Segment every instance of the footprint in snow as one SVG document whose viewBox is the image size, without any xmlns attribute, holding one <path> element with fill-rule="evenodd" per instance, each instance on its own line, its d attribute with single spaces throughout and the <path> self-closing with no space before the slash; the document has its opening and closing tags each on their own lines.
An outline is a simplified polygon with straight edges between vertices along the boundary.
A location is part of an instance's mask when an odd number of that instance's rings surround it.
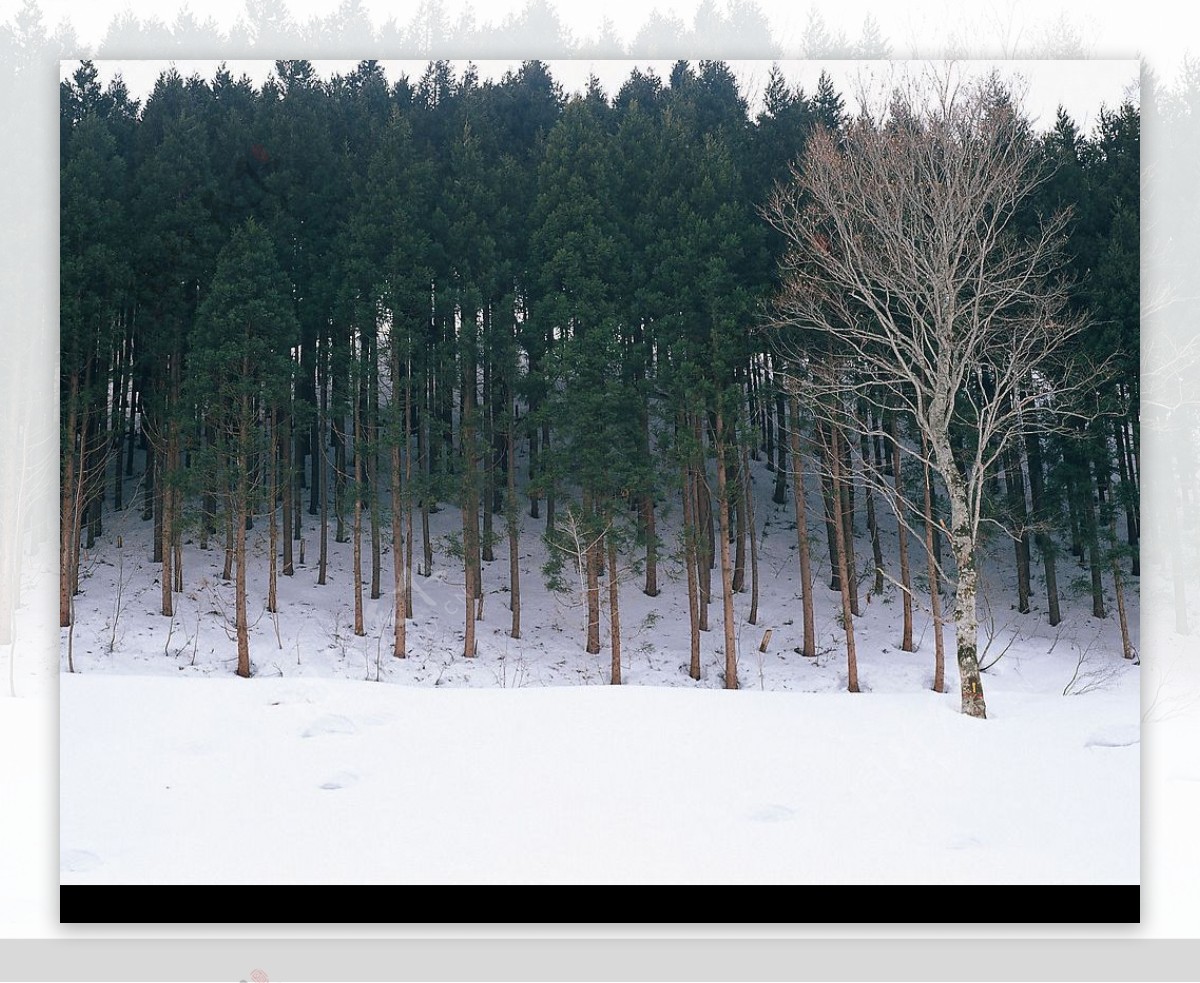
<svg viewBox="0 0 1200 983">
<path fill-rule="evenodd" d="M 100 857 L 90 851 L 75 849 L 63 850 L 60 856 L 60 869 L 65 872 L 86 872 L 94 869 L 103 863 Z"/>
<path fill-rule="evenodd" d="M 1140 727 L 1134 723 L 1125 725 L 1112 725 L 1101 728 L 1091 734 L 1087 739 L 1084 746 L 1089 748 L 1096 747 L 1109 748 L 1133 746 L 1140 742 Z"/>
<path fill-rule="evenodd" d="M 792 808 L 778 804 L 769 804 L 751 813 L 750 818 L 755 822 L 782 822 L 796 819 L 796 812 Z"/>
<path fill-rule="evenodd" d="M 313 721 L 303 732 L 301 736 L 305 738 L 329 734 L 356 734 L 358 729 L 354 722 L 347 718 L 342 716 L 330 714 L 322 716 Z"/>
<path fill-rule="evenodd" d="M 321 790 L 336 790 L 345 788 L 357 783 L 359 776 L 352 772 L 343 771 L 335 774 L 328 779 L 319 786 Z"/>
</svg>

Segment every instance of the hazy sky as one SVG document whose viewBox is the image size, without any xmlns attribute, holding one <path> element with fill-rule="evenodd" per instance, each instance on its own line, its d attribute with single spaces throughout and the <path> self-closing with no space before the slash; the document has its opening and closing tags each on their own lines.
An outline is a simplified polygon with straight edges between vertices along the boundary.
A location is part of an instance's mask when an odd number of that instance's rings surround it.
<svg viewBox="0 0 1200 983">
<path fill-rule="evenodd" d="M 1106 58 L 1147 57 L 1162 77 L 1172 77 L 1187 53 L 1200 53 L 1200 6 L 1170 0 L 1142 0 L 1135 4 L 1122 0 L 992 0 L 963 4 L 950 0 L 843 0 L 836 4 L 783 0 L 756 0 L 769 23 L 774 41 L 785 46 L 794 45 L 803 35 L 811 11 L 817 8 L 829 28 L 857 38 L 866 15 L 871 14 L 897 57 L 932 55 L 931 46 L 955 39 L 960 49 L 1001 57 L 1032 49 L 1042 38 L 1063 28 L 1075 35 L 1088 57 Z M 653 9 L 690 23 L 700 0 L 553 0 L 560 21 L 579 38 L 596 34 L 604 17 L 609 19 L 617 36 L 629 43 Z M 184 0 L 98 0 L 84 5 L 75 0 L 37 0 L 49 24 L 68 18 L 82 44 L 98 45 L 115 13 L 126 9 L 141 18 L 155 17 L 170 24 L 181 9 L 190 5 Z M 469 6 L 479 22 L 499 23 L 522 8 L 526 0 L 443 0 L 450 22 Z M 213 18 L 222 28 L 229 28 L 244 12 L 243 0 L 192 1 L 189 8 L 197 18 Z M 393 17 L 402 24 L 410 20 L 418 5 L 417 0 L 362 0 L 363 6 L 376 24 Z M 329 15 L 338 8 L 340 0 L 286 0 L 292 19 L 300 23 Z M 18 10 L 22 0 L 0 0 L 0 14 L 7 18 Z"/>
<path fill-rule="evenodd" d="M 956 63 L 958 68 L 969 74 L 983 73 L 995 68 L 1025 91 L 1025 107 L 1037 128 L 1052 125 L 1058 104 L 1062 104 L 1082 128 L 1089 129 L 1102 105 L 1114 108 L 1126 98 L 1137 99 L 1138 62 L 1130 60 L 1084 60 L 1076 61 L 968 61 Z M 823 68 L 827 70 L 850 108 L 857 104 L 856 94 L 865 87 L 868 92 L 879 89 L 893 73 L 900 71 L 905 63 L 837 61 L 783 61 L 779 63 L 789 81 L 801 84 L 810 95 Z M 582 60 L 546 62 L 567 92 L 582 90 L 590 74 L 595 74 L 608 94 L 613 95 L 634 67 L 653 67 L 665 80 L 673 62 L 637 60 L 604 61 Z M 132 93 L 139 98 L 147 96 L 160 72 L 173 63 L 184 77 L 196 73 L 210 80 L 220 62 L 212 60 L 182 60 L 100 60 L 96 64 L 105 83 L 119 72 Z M 771 63 L 764 61 L 729 61 L 743 91 L 754 107 L 765 86 Z M 256 84 L 261 84 L 273 70 L 273 61 L 230 61 L 226 64 L 235 76 L 245 74 Z M 394 81 L 403 74 L 418 79 L 426 67 L 426 61 L 382 61 L 387 76 Z M 520 65 L 519 61 L 477 61 L 480 77 L 497 78 Z M 314 65 L 323 77 L 352 70 L 356 61 L 314 60 Z M 65 78 L 78 64 L 64 61 L 61 72 Z M 466 61 L 454 61 L 456 75 L 466 66 Z"/>
</svg>

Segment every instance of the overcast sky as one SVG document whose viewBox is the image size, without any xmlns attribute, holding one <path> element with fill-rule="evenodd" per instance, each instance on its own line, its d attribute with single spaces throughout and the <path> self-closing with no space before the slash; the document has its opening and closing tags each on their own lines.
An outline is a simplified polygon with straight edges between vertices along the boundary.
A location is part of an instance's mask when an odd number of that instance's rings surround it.
<svg viewBox="0 0 1200 983">
<path fill-rule="evenodd" d="M 1127 98 L 1138 99 L 1138 62 L 1131 60 L 1083 60 L 1077 61 L 963 61 L 955 66 L 968 74 L 983 73 L 995 68 L 1025 94 L 1024 107 L 1039 130 L 1052 124 L 1058 104 L 1062 104 L 1081 127 L 1089 130 L 1103 104 L 1113 109 Z M 801 84 L 810 95 L 823 68 L 827 70 L 850 108 L 856 107 L 858 91 L 877 89 L 893 74 L 920 63 L 832 61 L 783 61 L 779 63 L 790 82 Z M 595 74 L 608 94 L 613 95 L 634 68 L 652 68 L 665 80 L 673 62 L 637 60 L 601 61 L 597 60 L 548 61 L 552 74 L 568 93 L 583 90 L 590 74 Z M 168 60 L 96 61 L 103 84 L 119 73 L 134 96 L 145 99 L 161 71 L 173 64 L 184 77 L 197 73 L 210 80 L 219 64 L 218 60 Z M 764 61 L 729 61 L 743 92 L 755 108 L 765 86 L 771 63 Z M 230 61 L 226 63 L 235 77 L 244 74 L 259 86 L 274 69 L 271 61 Z M 386 73 L 393 81 L 406 74 L 415 80 L 425 71 L 426 61 L 382 61 Z M 476 65 L 482 78 L 497 78 L 520 65 L 519 61 L 477 61 Z M 356 66 L 354 61 L 314 60 L 313 65 L 323 77 L 349 72 Z M 78 62 L 63 62 L 62 76 L 70 76 Z M 467 62 L 454 61 L 456 74 L 460 74 Z"/>
</svg>

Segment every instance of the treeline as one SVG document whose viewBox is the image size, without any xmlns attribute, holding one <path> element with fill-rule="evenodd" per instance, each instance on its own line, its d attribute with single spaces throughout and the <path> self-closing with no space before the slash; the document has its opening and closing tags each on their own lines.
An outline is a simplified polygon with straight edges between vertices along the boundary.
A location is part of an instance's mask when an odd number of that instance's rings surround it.
<svg viewBox="0 0 1200 983">
<path fill-rule="evenodd" d="M 611 98 L 595 82 L 569 98 L 539 61 L 491 81 L 434 61 L 419 80 L 388 81 L 374 61 L 323 82 L 306 61 L 280 62 L 261 89 L 221 68 L 211 80 L 165 72 L 142 107 L 117 80 L 104 89 L 87 61 L 62 85 L 61 624 L 70 625 L 81 551 L 103 535 L 104 509 L 139 508 L 152 527 L 165 616 L 184 585 L 184 535 L 225 550 L 225 578 L 235 580 L 239 675 L 249 675 L 246 529 L 268 523 L 268 610 L 276 610 L 276 576 L 294 576 L 301 545 L 315 537 L 317 582 L 325 584 L 330 540 L 353 543 L 355 632 L 363 633 L 363 597 L 395 591 L 394 655 L 404 658 L 414 576 L 431 576 L 435 559 L 429 514 L 452 504 L 462 515 L 453 550 L 463 568 L 464 656 L 475 655 L 475 622 L 483 616 L 483 564 L 507 538 L 512 638 L 521 637 L 518 539 L 536 529 L 549 543 L 549 582 L 578 573 L 587 605 L 586 650 L 599 653 L 602 607 L 611 625 L 612 682 L 621 681 L 618 569 L 636 568 L 646 594 L 659 593 L 661 558 L 682 553 L 690 613 L 691 675 L 699 679 L 701 643 L 713 602 L 722 606 L 726 687 L 737 687 L 733 594 L 748 590 L 753 624 L 759 583 L 750 461 L 762 461 L 775 476 L 774 502 L 795 504 L 806 656 L 815 654 L 810 522 L 824 525 L 834 591 L 844 589 L 848 635 L 862 590 L 885 590 L 879 517 L 892 498 L 929 502 L 921 540 L 900 535 L 905 638 L 910 649 L 913 589 L 907 551 L 929 545 L 934 600 L 945 532 L 943 490 L 900 462 L 899 449 L 916 438 L 901 413 L 826 433 L 794 385 L 763 311 L 776 292 L 784 240 L 759 212 L 814 132 L 847 126 L 845 103 L 826 75 L 809 95 L 773 71 L 755 116 L 723 62 L 677 63 L 666 80 L 635 70 Z M 1047 617 L 1059 621 L 1059 542 L 1066 543 L 1089 574 L 1094 614 L 1107 615 L 1105 581 L 1138 571 L 1138 110 L 1125 104 L 1084 137 L 1065 115 L 1037 143 L 1051 174 L 1025 208 L 1024 221 L 1072 207 L 1073 301 L 1095 324 L 1079 342 L 1118 357 L 1118 371 L 1096 380 L 1093 412 L 1075 433 L 1025 439 L 994 470 L 988 515 L 1011 532 L 1020 611 L 1031 610 L 1034 562 L 1043 564 Z M 683 515 L 680 543 L 659 536 L 659 514 L 668 501 Z M 819 473 L 825 515 L 806 515 L 805 469 Z M 872 556 L 858 556 L 855 532 L 864 522 Z"/>
</svg>

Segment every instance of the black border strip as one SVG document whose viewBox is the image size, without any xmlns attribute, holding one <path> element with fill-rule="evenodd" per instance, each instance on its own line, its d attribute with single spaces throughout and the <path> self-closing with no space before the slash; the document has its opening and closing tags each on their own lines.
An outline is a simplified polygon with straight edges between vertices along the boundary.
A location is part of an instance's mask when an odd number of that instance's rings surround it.
<svg viewBox="0 0 1200 983">
<path fill-rule="evenodd" d="M 279 924 L 420 924 L 447 922 L 458 924 L 579 924 L 579 910 L 569 899 L 586 891 L 590 910 L 620 911 L 622 923 L 826 924 L 1124 924 L 1140 922 L 1140 885 L 755 885 L 720 886 L 536 885 L 118 885 L 61 885 L 59 922 L 101 924 Z M 296 922 L 282 915 L 300 910 L 313 913 L 312 922 Z"/>
</svg>

